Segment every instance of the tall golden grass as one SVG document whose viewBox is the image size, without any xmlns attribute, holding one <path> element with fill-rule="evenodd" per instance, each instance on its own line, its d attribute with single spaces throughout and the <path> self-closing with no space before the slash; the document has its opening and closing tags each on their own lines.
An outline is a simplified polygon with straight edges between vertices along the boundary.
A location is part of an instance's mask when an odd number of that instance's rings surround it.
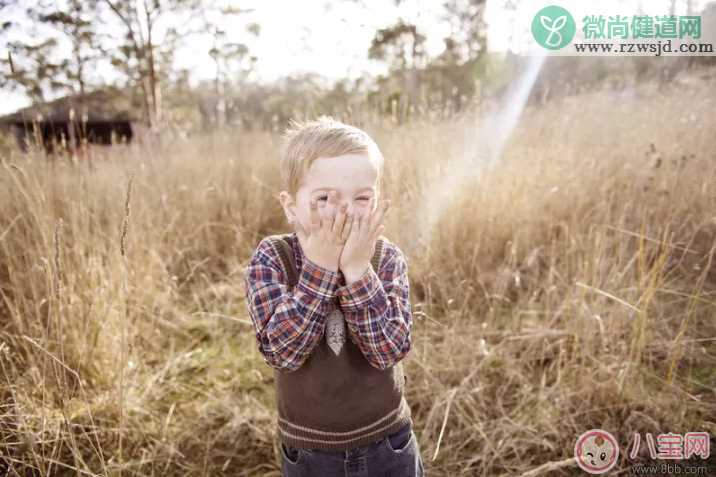
<svg viewBox="0 0 716 477">
<path fill-rule="evenodd" d="M 469 145 L 477 121 L 470 115 L 437 124 L 426 120 L 394 128 L 389 122 L 365 124 L 386 155 L 385 195 L 394 200 L 385 235 L 407 251 L 413 308 L 412 351 L 405 360 L 408 396 L 427 475 L 572 475 L 578 472 L 572 457 L 576 436 L 594 427 L 612 431 L 621 446 L 620 470 L 634 463 L 624 456 L 634 433 L 706 431 L 716 435 L 716 122 L 713 77 L 701 72 L 666 86 L 643 84 L 628 94 L 604 90 L 529 107 L 498 165 L 455 196 L 424 249 L 416 247 L 414 236 L 421 223 L 420 192 L 439 187 L 441 176 L 460 172 L 439 167 L 443 158 L 459 156 Z M 0 463 L 9 475 L 243 475 L 280 475 L 280 457 L 276 432 L 272 372 L 260 356 L 244 301 L 243 269 L 255 245 L 264 235 L 288 230 L 277 200 L 277 135 L 226 131 L 170 143 L 134 145 L 96 151 L 92 162 L 50 161 L 36 153 L 3 157 L 0 178 Z M 645 444 L 637 460 L 649 460 Z"/>
</svg>

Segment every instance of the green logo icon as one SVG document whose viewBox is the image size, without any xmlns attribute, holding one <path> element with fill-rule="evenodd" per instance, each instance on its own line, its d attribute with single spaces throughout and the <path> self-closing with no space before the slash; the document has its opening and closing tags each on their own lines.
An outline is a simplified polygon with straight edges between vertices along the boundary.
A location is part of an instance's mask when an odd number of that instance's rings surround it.
<svg viewBox="0 0 716 477">
<path fill-rule="evenodd" d="M 551 5 L 540 10 L 535 16 L 532 22 L 531 29 L 533 36 L 538 43 L 545 48 L 552 50 L 557 50 L 567 45 L 574 37 L 576 30 L 576 24 L 571 14 L 565 9 L 559 6 Z"/>
</svg>

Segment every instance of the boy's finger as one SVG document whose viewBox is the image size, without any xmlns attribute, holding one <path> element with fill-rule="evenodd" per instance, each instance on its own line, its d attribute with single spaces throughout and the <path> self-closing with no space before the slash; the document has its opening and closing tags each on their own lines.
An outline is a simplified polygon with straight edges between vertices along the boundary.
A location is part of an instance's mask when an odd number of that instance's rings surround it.
<svg viewBox="0 0 716 477">
<path fill-rule="evenodd" d="M 341 231 L 344 226 L 346 216 L 347 204 L 344 204 L 338 208 L 333 225 L 332 232 L 339 234 L 340 238 Z"/>
<path fill-rule="evenodd" d="M 326 202 L 320 200 L 319 206 L 321 218 L 321 222 L 320 227 L 327 232 L 331 231 L 333 227 L 334 218 L 328 209 Z"/>
<path fill-rule="evenodd" d="M 379 210 L 376 214 L 372 216 L 369 224 L 368 225 L 369 230 L 369 234 L 372 235 L 376 232 L 376 230 L 382 223 L 383 218 L 382 211 L 383 210 Z"/>
<path fill-rule="evenodd" d="M 319 214 L 321 218 L 321 227 L 330 230 L 332 226 L 332 218 L 326 201 L 318 201 L 318 206 Z"/>
<path fill-rule="evenodd" d="M 374 232 L 372 239 L 375 240 L 373 241 L 377 240 L 384 231 L 385 230 L 385 226 L 382 224 L 376 228 L 375 234 Z"/>
<path fill-rule="evenodd" d="M 333 230 L 335 221 L 337 214 L 337 195 L 335 191 L 331 190 L 328 195 L 328 201 L 324 209 L 325 214 L 327 218 L 328 224 L 328 230 Z"/>
<path fill-rule="evenodd" d="M 317 204 L 315 199 L 311 199 L 310 204 L 310 220 L 311 232 L 314 232 L 320 228 L 322 220 L 318 211 Z"/>
<path fill-rule="evenodd" d="M 365 214 L 368 218 L 369 217 L 373 214 L 374 210 L 373 211 L 376 200 L 374 196 L 369 199 L 369 201 L 368 206 L 367 206 Z"/>
<path fill-rule="evenodd" d="M 360 235 L 363 232 L 364 224 L 366 220 L 365 215 L 361 213 L 357 215 L 357 218 L 353 225 L 355 229 L 356 234 Z"/>
<path fill-rule="evenodd" d="M 355 216 L 353 213 L 349 213 L 346 219 L 346 222 L 341 233 L 341 241 L 346 242 L 351 234 L 355 221 Z"/>
<path fill-rule="evenodd" d="M 330 212 L 335 213 L 338 205 L 337 200 L 337 196 L 336 191 L 332 190 L 330 190 L 328 196 L 328 207 Z"/>
<path fill-rule="evenodd" d="M 386 200 L 381 203 L 381 205 L 371 219 L 371 232 L 375 232 L 378 226 L 382 224 L 386 213 L 390 206 L 390 200 Z"/>
<path fill-rule="evenodd" d="M 362 226 L 366 227 L 366 232 L 370 232 L 372 228 L 372 224 L 374 220 L 375 216 L 377 212 L 376 199 L 374 195 L 369 202 L 368 208 L 364 214 Z"/>
</svg>

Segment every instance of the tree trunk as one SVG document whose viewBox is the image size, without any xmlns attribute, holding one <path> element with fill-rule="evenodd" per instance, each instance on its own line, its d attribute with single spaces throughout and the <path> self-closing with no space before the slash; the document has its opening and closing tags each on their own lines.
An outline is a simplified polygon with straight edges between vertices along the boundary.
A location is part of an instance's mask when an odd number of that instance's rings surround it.
<svg viewBox="0 0 716 477">
<path fill-rule="evenodd" d="M 152 112 L 154 119 L 158 124 L 161 120 L 161 112 L 158 97 L 158 93 L 157 89 L 159 85 L 157 80 L 153 50 L 152 36 L 153 28 L 153 23 L 145 0 L 144 3 L 144 7 L 147 24 L 147 41 L 146 45 L 147 55 L 149 85 L 152 101 Z"/>
</svg>

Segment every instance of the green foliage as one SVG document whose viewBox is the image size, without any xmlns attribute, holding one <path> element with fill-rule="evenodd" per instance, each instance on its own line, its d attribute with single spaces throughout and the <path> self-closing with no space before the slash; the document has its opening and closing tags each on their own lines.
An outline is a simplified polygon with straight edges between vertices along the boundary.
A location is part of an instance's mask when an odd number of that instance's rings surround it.
<svg viewBox="0 0 716 477">
<path fill-rule="evenodd" d="M 55 61 L 51 58 L 57 47 L 57 39 L 49 38 L 42 41 L 33 43 L 26 43 L 15 41 L 7 43 L 8 57 L 1 60 L 3 68 L 0 74 L 0 87 L 26 93 L 35 102 L 43 101 L 47 93 L 65 87 L 65 83 L 60 80 L 62 71 L 66 66 L 65 61 Z"/>
<path fill-rule="evenodd" d="M 481 56 L 474 64 L 473 73 L 487 91 L 498 91 L 507 86 L 513 80 L 514 74 L 514 70 L 509 63 L 507 55 L 499 53 L 489 53 Z"/>
<path fill-rule="evenodd" d="M 385 61 L 390 65 L 392 69 L 405 69 L 408 67 L 416 67 L 419 61 L 424 58 L 425 54 L 424 46 L 426 38 L 423 34 L 419 33 L 416 26 L 412 24 L 406 23 L 401 19 L 397 24 L 384 28 L 377 31 L 371 43 L 368 53 L 369 58 Z"/>
</svg>

